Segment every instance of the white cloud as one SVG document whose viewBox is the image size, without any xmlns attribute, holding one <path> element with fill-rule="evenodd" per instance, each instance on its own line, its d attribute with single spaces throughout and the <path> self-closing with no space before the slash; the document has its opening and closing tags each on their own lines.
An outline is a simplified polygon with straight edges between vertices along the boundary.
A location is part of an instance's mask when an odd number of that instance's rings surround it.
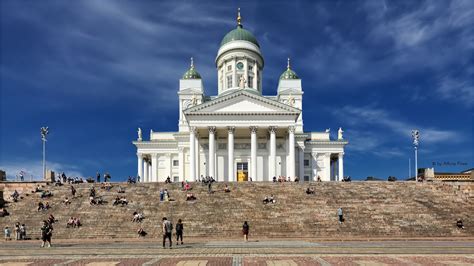
<svg viewBox="0 0 474 266">
<path fill-rule="evenodd" d="M 437 143 L 449 141 L 454 142 L 460 142 L 463 138 L 462 134 L 455 131 L 438 129 L 437 128 L 409 123 L 394 117 L 388 111 L 370 106 L 360 107 L 348 105 L 332 113 L 344 120 L 344 122 L 351 125 L 364 126 L 367 128 L 374 126 L 383 128 L 390 131 L 389 133 L 409 139 L 412 129 L 416 129 L 420 130 L 421 141 L 428 143 Z M 387 137 L 386 133 L 383 137 Z"/>
<path fill-rule="evenodd" d="M 20 158 L 14 161 L 2 163 L 0 166 L 0 169 L 6 171 L 7 175 L 7 179 L 14 180 L 18 174 L 22 171 L 26 173 L 25 178 L 26 181 L 33 180 L 42 180 L 42 161 L 29 160 L 29 161 Z M 65 172 L 67 176 L 81 177 L 85 177 L 82 173 L 77 166 L 64 164 L 55 162 L 50 162 L 46 161 L 46 168 L 49 170 L 53 170 L 56 174 L 60 173 Z"/>
</svg>

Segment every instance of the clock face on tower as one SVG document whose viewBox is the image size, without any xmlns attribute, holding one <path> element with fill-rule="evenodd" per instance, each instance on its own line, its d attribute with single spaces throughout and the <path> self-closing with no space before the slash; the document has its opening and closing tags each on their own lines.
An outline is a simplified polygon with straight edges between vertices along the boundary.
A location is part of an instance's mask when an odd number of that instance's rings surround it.
<svg viewBox="0 0 474 266">
<path fill-rule="evenodd" d="M 238 70 L 242 70 L 244 66 L 242 62 L 238 62 L 236 65 L 236 67 Z"/>
</svg>

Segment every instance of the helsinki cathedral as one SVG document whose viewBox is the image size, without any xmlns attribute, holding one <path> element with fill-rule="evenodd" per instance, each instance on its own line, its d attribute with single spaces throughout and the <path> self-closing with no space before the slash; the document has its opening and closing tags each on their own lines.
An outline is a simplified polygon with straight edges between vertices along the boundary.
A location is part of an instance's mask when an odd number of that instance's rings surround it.
<svg viewBox="0 0 474 266">
<path fill-rule="evenodd" d="M 170 132 L 150 131 L 149 140 L 142 139 L 142 130 L 138 128 L 138 139 L 132 143 L 137 147 L 138 173 L 141 182 L 163 182 L 168 176 L 173 181 L 194 181 L 204 176 L 210 176 L 219 181 L 271 181 L 282 176 L 293 181 L 297 177 L 302 181 L 315 181 L 319 178 L 323 181 L 333 181 L 340 180 L 344 177 L 343 164 L 344 147 L 349 143 L 343 137 L 343 130 L 339 128 L 337 138 L 331 139 L 329 129 L 322 132 L 305 132 L 303 128 L 303 90 L 301 80 L 290 65 L 290 59 L 279 79 L 276 95 L 262 95 L 262 83 L 265 63 L 261 52 L 261 48 L 255 36 L 243 27 L 239 11 L 237 19 L 237 26 L 223 37 L 215 60 L 218 91 L 218 95 L 206 95 L 201 77 L 191 58 L 191 65 L 179 81 L 179 114 L 178 131 Z"/>
</svg>

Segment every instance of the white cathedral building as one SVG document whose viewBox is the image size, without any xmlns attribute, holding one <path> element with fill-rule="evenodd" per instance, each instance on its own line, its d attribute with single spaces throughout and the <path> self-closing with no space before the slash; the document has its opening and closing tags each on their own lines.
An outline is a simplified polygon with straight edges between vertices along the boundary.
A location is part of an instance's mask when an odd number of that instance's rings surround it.
<svg viewBox="0 0 474 266">
<path fill-rule="evenodd" d="M 169 176 L 172 181 L 194 181 L 203 176 L 210 176 L 219 181 L 272 181 L 273 177 L 283 176 L 292 180 L 298 177 L 302 181 L 317 180 L 328 181 L 341 180 L 343 176 L 343 163 L 344 147 L 349 143 L 342 137 L 342 129 L 339 128 L 337 139 L 331 139 L 329 129 L 322 132 L 303 132 L 303 92 L 301 80 L 291 68 L 289 60 L 286 70 L 281 74 L 276 95 L 262 96 L 262 85 L 264 62 L 259 43 L 252 33 L 243 28 L 239 12 L 236 28 L 225 35 L 221 42 L 215 61 L 218 74 L 218 95 L 214 96 L 205 95 L 202 79 L 191 60 L 190 68 L 179 81 L 179 119 L 177 132 L 150 132 L 149 141 L 142 140 L 142 130 L 138 129 L 138 139 L 132 143 L 137 147 L 138 167 L 137 175 L 141 177 L 141 182 L 163 182 Z"/>
</svg>

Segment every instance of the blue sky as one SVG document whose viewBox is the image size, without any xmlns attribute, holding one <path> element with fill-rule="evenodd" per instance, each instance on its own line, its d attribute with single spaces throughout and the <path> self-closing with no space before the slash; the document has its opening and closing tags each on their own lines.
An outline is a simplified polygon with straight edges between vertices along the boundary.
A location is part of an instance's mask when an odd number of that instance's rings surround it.
<svg viewBox="0 0 474 266">
<path fill-rule="evenodd" d="M 23 169 L 35 177 L 41 174 L 41 143 L 39 131 L 41 126 L 48 125 L 51 131 L 47 145 L 49 167 L 73 175 L 87 176 L 108 170 L 116 181 L 136 173 L 136 150 L 131 142 L 136 136 L 136 128 L 140 126 L 145 131 L 176 131 L 178 120 L 177 92 L 179 79 L 189 66 L 189 57 L 194 56 L 196 68 L 203 78 L 207 95 L 215 95 L 217 91 L 217 78 L 214 60 L 222 37 L 236 26 L 236 8 L 241 7 L 244 27 L 257 37 L 264 55 L 263 91 L 265 95 L 275 95 L 279 75 L 285 70 L 287 56 L 292 58 L 292 67 L 302 80 L 304 93 L 303 105 L 305 131 L 322 131 L 326 128 L 336 129 L 341 125 L 349 142 L 345 157 L 345 174 L 358 178 L 373 176 L 385 178 L 391 174 L 404 179 L 408 173 L 408 158 L 413 158 L 410 130 L 417 127 L 421 132 L 419 167 L 431 167 L 434 162 L 442 165 L 434 167 L 436 171 L 451 172 L 473 167 L 474 43 L 474 1 L 257 1 L 224 2 L 220 1 L 31 1 L 2 0 L 1 7 L 0 169 L 6 169 L 10 177 Z"/>
</svg>

